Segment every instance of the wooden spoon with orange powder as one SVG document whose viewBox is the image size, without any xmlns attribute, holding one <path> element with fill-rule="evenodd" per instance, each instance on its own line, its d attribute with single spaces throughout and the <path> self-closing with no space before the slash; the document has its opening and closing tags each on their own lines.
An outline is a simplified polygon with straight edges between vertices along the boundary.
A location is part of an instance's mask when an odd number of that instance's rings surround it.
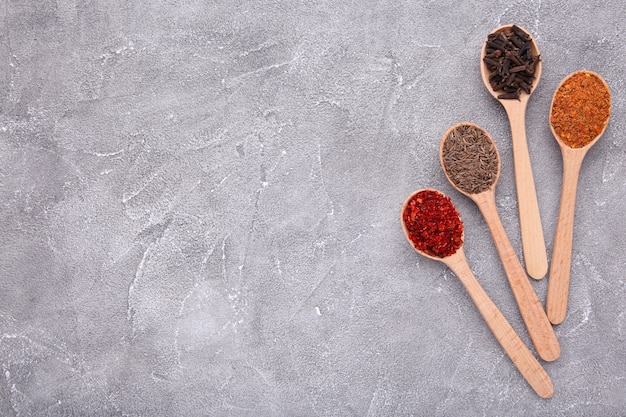
<svg viewBox="0 0 626 417">
<path fill-rule="evenodd" d="M 605 131 L 610 116 L 611 98 L 608 86 L 601 76 L 591 71 L 581 70 L 571 74 L 562 81 L 557 88 L 553 97 L 550 113 L 550 127 L 561 149 L 564 169 L 561 201 L 552 255 L 547 294 L 546 311 L 549 320 L 554 324 L 559 324 L 564 320 L 567 308 L 572 254 L 573 226 L 577 183 L 582 162 L 587 152 Z"/>
</svg>

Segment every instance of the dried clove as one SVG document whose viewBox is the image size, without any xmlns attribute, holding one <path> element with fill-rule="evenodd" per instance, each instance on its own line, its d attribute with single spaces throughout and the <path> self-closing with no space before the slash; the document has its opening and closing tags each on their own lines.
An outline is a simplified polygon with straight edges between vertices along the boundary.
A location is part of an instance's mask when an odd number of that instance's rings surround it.
<svg viewBox="0 0 626 417">
<path fill-rule="evenodd" d="M 527 65 L 521 65 L 509 69 L 510 74 L 511 73 L 515 73 L 523 71 L 527 71 Z"/>
<path fill-rule="evenodd" d="M 514 24 L 512 27 L 489 35 L 486 42 L 486 54 L 483 61 L 490 73 L 489 82 L 494 92 L 503 91 L 503 94 L 498 95 L 498 99 L 519 99 L 522 91 L 530 95 L 535 77 L 535 73 L 540 56 L 532 52 L 530 35 Z"/>
<path fill-rule="evenodd" d="M 498 99 L 519 99 L 519 94 L 516 90 L 515 92 L 511 92 L 505 93 L 498 95 Z"/>
</svg>

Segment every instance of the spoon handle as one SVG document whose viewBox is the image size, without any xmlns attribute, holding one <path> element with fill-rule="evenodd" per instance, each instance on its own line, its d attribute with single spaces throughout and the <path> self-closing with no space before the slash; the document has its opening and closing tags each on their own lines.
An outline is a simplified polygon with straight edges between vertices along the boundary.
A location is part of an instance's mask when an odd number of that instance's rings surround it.
<svg viewBox="0 0 626 417">
<path fill-rule="evenodd" d="M 523 253 L 527 272 L 533 279 L 540 279 L 544 277 L 548 269 L 546 249 L 532 169 L 528 148 L 525 125 L 525 105 L 511 102 L 513 104 L 505 105 L 511 128 L 516 186 L 517 192 Z"/>
<path fill-rule="evenodd" d="M 473 274 L 468 264 L 461 247 L 456 253 L 443 260 L 451 269 L 460 280 L 470 296 L 495 337 L 524 378 L 540 397 L 545 398 L 552 397 L 554 390 L 553 384 L 549 376 L 520 338 L 515 331 L 484 290 Z"/>
<path fill-rule="evenodd" d="M 546 361 L 556 360 L 560 354 L 560 345 L 553 328 L 512 246 L 500 219 L 495 202 L 495 194 L 492 189 L 472 196 L 479 207 L 488 225 L 522 317 L 539 356 Z"/>
<path fill-rule="evenodd" d="M 549 320 L 554 324 L 560 324 L 564 319 L 566 314 L 569 288 L 572 253 L 573 230 L 577 184 L 584 153 L 576 152 L 562 147 L 564 172 L 563 177 L 561 200 L 553 249 L 551 267 L 548 284 L 546 307 Z"/>
</svg>

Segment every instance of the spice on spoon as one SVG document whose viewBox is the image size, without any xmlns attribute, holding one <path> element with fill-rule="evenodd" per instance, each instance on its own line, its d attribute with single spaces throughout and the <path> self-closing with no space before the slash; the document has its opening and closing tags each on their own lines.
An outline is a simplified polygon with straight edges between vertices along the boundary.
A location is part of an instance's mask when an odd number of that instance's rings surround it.
<svg viewBox="0 0 626 417">
<path fill-rule="evenodd" d="M 460 219 L 460 215 L 448 196 L 432 190 L 424 190 L 413 195 L 407 205 L 402 217 L 410 239 L 418 250 L 435 257 L 444 258 L 453 254 L 460 248 L 463 242 L 463 224 Z"/>
<path fill-rule="evenodd" d="M 593 73 L 583 71 L 575 73 L 563 82 L 555 94 L 551 110 L 550 121 L 555 132 L 566 145 L 572 148 L 582 148 L 598 137 L 605 127 L 609 119 L 611 102 L 610 93 L 605 84 L 598 76 Z"/>
<path fill-rule="evenodd" d="M 452 130 L 444 140 L 442 147 L 442 160 L 445 172 L 453 184 L 467 194 L 476 194 L 490 189 L 497 180 L 499 172 L 499 160 L 496 149 L 491 139 L 487 137 L 483 130 L 474 125 L 462 124 Z"/>
<path fill-rule="evenodd" d="M 529 34 L 515 24 L 510 27 L 499 32 L 489 34 L 486 43 L 486 54 L 483 60 L 491 74 L 488 81 L 495 92 L 503 91 L 503 94 L 498 95 L 497 99 L 519 99 L 521 90 L 530 95 L 535 77 L 535 70 L 541 56 L 532 51 L 532 40 Z"/>
</svg>

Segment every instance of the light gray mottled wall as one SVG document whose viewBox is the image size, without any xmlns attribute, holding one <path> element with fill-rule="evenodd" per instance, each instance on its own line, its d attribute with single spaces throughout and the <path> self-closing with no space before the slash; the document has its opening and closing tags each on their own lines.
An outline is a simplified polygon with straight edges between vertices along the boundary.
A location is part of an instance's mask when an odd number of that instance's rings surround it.
<svg viewBox="0 0 626 417">
<path fill-rule="evenodd" d="M 270 1 L 3 1 L 0 12 L 0 416 L 177 416 L 345 416 L 558 415 L 619 416 L 626 410 L 624 243 L 624 126 L 625 11 L 621 2 L 516 1 L 512 2 Z M 405 197 L 416 188 L 435 187 L 452 196 L 466 224 L 466 251 L 474 272 L 526 343 L 530 343 L 486 227 L 476 207 L 447 183 L 436 158 L 442 133 L 454 123 L 468 119 L 485 127 L 496 139 L 503 162 L 496 203 L 517 253 L 521 250 L 509 130 L 503 110 L 486 92 L 478 75 L 478 57 L 485 35 L 498 25 L 513 22 L 526 27 L 540 43 L 545 71 L 528 108 L 528 137 L 549 253 L 556 223 L 562 171 L 559 151 L 546 123 L 553 89 L 566 74 L 583 67 L 601 72 L 613 91 L 613 114 L 608 131 L 584 162 L 579 188 L 569 316 L 557 329 L 563 354 L 555 363 L 544 363 L 557 388 L 553 400 L 539 400 L 505 356 L 453 274 L 441 264 L 415 255 L 401 234 L 398 211 Z M 545 299 L 546 282 L 532 282 L 541 299 Z"/>
</svg>

